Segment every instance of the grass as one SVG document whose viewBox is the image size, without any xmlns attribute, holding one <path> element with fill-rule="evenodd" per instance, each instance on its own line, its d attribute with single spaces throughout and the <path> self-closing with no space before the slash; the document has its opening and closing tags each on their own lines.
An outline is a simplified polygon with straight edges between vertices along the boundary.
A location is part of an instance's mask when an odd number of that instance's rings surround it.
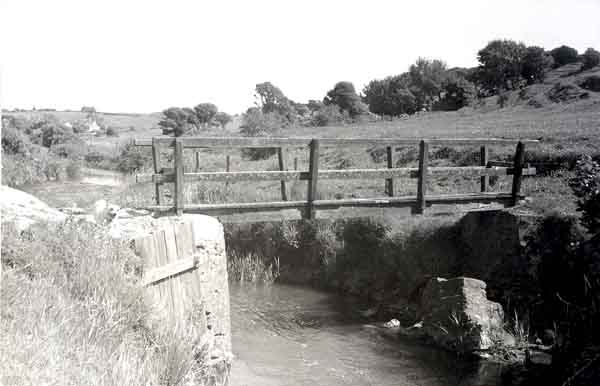
<svg viewBox="0 0 600 386">
<path fill-rule="evenodd" d="M 234 252 L 228 254 L 228 275 L 230 280 L 242 282 L 260 283 L 271 284 L 279 277 L 279 259 L 275 257 L 269 263 L 266 258 L 260 256 L 254 253 L 240 254 Z"/>
<path fill-rule="evenodd" d="M 11 385 L 57 384 L 68 385 L 183 385 L 206 373 L 205 350 L 194 328 L 166 330 L 156 328 L 151 311 L 143 301 L 143 291 L 137 283 L 141 263 L 127 245 L 113 240 L 98 232 L 93 227 L 80 224 L 69 224 L 59 227 L 41 226 L 22 236 L 3 223 L 2 229 L 2 262 L 0 340 L 1 353 L 0 370 L 2 384 Z"/>
</svg>

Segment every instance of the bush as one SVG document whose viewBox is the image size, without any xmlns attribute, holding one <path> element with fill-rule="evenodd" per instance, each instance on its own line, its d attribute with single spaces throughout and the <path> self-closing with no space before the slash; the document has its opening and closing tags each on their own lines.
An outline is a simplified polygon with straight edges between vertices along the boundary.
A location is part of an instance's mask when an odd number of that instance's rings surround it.
<svg viewBox="0 0 600 386">
<path fill-rule="evenodd" d="M 67 177 L 71 180 L 76 181 L 81 179 L 82 177 L 82 172 L 80 163 L 72 161 L 67 165 L 65 169 Z"/>
<path fill-rule="evenodd" d="M 600 232 L 600 166 L 597 162 L 593 161 L 589 155 L 587 155 L 578 160 L 575 170 L 577 174 L 569 181 L 569 185 L 572 189 L 574 193 L 578 198 L 577 206 L 578 210 L 582 212 L 582 222 L 590 232 L 595 233 Z"/>
<path fill-rule="evenodd" d="M 338 124 L 344 123 L 350 120 L 350 117 L 347 112 L 344 112 L 336 105 L 329 104 L 331 105 L 326 105 L 319 109 L 313 116 L 311 123 L 314 126 L 320 126 L 320 127 Z"/>
<path fill-rule="evenodd" d="M 584 53 L 582 56 L 582 64 L 583 62 L 582 70 L 585 70 L 590 69 L 596 66 L 600 65 L 600 52 L 599 52 L 592 48 L 588 48 Z"/>
<path fill-rule="evenodd" d="M 117 131 L 114 127 L 110 126 L 106 129 L 106 134 L 107 136 L 118 137 L 119 135 Z"/>
<path fill-rule="evenodd" d="M 152 158 L 148 151 L 145 151 L 129 142 L 128 144 L 123 147 L 120 154 L 118 158 L 118 162 L 117 169 L 124 173 L 132 173 L 138 171 L 147 165 L 149 166 L 151 162 Z"/>
<path fill-rule="evenodd" d="M 11 126 L 4 126 L 1 131 L 1 137 L 2 151 L 6 154 L 17 154 L 24 155 L 28 153 L 31 143 L 28 137 L 22 132 L 16 128 Z"/>
<path fill-rule="evenodd" d="M 578 61 L 578 53 L 576 49 L 564 45 L 554 49 L 550 51 L 550 55 L 554 58 L 555 67 L 559 67 L 570 63 L 574 63 Z"/>
<path fill-rule="evenodd" d="M 65 143 L 70 141 L 74 138 L 74 134 L 72 129 L 66 126 L 62 126 L 52 123 L 45 123 L 41 128 L 41 144 L 46 147 L 50 147 L 54 145 Z"/>
</svg>

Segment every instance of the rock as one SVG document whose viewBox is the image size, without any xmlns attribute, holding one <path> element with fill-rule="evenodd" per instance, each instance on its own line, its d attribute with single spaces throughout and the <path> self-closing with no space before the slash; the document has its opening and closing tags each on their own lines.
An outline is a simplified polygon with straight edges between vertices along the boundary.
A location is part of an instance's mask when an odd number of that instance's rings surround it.
<svg viewBox="0 0 600 386">
<path fill-rule="evenodd" d="M 67 215 L 49 206 L 35 197 L 25 192 L 2 185 L 0 185 L 0 211 L 2 215 L 2 221 L 8 223 L 13 223 L 18 231 L 22 231 L 28 229 L 33 223 L 44 222 L 60 223 L 66 221 Z"/>
<path fill-rule="evenodd" d="M 400 323 L 397 319 L 391 319 L 391 320 L 385 323 L 384 322 L 384 327 L 387 328 L 399 328 L 401 324 Z"/>
<path fill-rule="evenodd" d="M 486 296 L 486 285 L 483 281 L 471 278 L 458 277 L 453 279 L 432 278 L 423 289 L 419 312 L 423 322 L 423 331 L 439 345 L 452 350 L 462 352 L 471 352 L 475 350 L 484 350 L 490 348 L 495 340 L 501 339 L 503 331 L 503 310 L 500 304 L 489 301 Z"/>
</svg>

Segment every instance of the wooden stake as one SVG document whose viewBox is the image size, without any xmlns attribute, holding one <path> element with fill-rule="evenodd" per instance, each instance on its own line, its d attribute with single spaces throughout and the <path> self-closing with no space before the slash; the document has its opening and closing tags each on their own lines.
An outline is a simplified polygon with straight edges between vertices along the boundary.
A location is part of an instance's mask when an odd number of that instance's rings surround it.
<svg viewBox="0 0 600 386">
<path fill-rule="evenodd" d="M 426 183 L 428 163 L 428 143 L 422 139 L 419 146 L 419 167 L 418 171 L 417 194 L 417 203 L 415 212 L 418 214 L 423 214 L 426 206 Z"/>
<path fill-rule="evenodd" d="M 386 147 L 387 159 L 387 166 L 388 168 L 392 168 L 394 167 L 393 162 L 393 150 L 391 146 Z M 394 196 L 394 185 L 393 178 L 388 178 L 390 179 L 386 179 L 386 191 L 389 197 L 390 196 Z"/>
<path fill-rule="evenodd" d="M 307 205 L 305 219 L 315 219 L 315 209 L 313 203 L 315 201 L 317 194 L 318 171 L 319 167 L 319 142 L 317 139 L 313 139 L 310 143 L 309 166 L 309 178 L 308 182 Z"/>
<path fill-rule="evenodd" d="M 283 148 L 279 147 L 280 148 L 277 148 L 279 170 L 281 171 L 285 171 L 285 164 L 284 153 Z M 281 180 L 280 182 L 281 186 L 281 193 L 282 201 L 286 201 L 288 200 L 287 193 L 287 189 L 285 180 Z"/>
<path fill-rule="evenodd" d="M 522 142 L 519 142 L 516 147 L 516 151 L 514 159 L 513 173 L 512 196 L 512 206 L 515 206 L 518 202 L 520 192 L 523 173 L 523 167 L 525 158 L 524 145 Z"/>
<path fill-rule="evenodd" d="M 153 165 L 155 174 L 160 173 L 161 156 L 160 151 L 160 146 L 155 137 L 152 140 L 152 145 Z M 161 206 L 161 191 L 160 189 L 161 183 L 155 183 L 155 196 L 156 204 Z"/>
<path fill-rule="evenodd" d="M 184 202 L 184 169 L 183 146 L 183 142 L 181 138 L 177 138 L 175 144 L 174 152 L 175 182 L 175 206 L 176 214 L 179 216 L 183 214 Z"/>
<path fill-rule="evenodd" d="M 480 165 L 483 166 L 489 167 L 488 164 L 488 150 L 485 146 L 481 146 L 480 151 Z M 489 181 L 489 176 L 485 175 L 487 176 L 482 176 L 480 179 L 480 184 L 481 192 L 486 192 L 488 187 Z"/>
</svg>

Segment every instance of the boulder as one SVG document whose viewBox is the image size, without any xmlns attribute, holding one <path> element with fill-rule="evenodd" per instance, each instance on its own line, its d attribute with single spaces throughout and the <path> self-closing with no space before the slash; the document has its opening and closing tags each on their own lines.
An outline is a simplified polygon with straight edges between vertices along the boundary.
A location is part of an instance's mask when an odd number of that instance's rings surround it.
<svg viewBox="0 0 600 386">
<path fill-rule="evenodd" d="M 25 192 L 2 185 L 0 185 L 0 210 L 2 222 L 14 224 L 17 230 L 22 231 L 27 229 L 34 223 L 43 222 L 58 223 L 63 222 L 67 219 L 67 215 L 49 206 L 35 197 Z"/>
<path fill-rule="evenodd" d="M 487 300 L 486 292 L 486 283 L 480 280 L 464 277 L 446 279 L 437 277 L 431 279 L 423 289 L 419 307 L 419 313 L 423 323 L 423 332 L 439 345 L 448 349 L 464 353 L 490 348 L 496 340 L 502 339 L 503 333 L 503 322 L 504 316 L 502 306 L 498 303 Z"/>
</svg>

